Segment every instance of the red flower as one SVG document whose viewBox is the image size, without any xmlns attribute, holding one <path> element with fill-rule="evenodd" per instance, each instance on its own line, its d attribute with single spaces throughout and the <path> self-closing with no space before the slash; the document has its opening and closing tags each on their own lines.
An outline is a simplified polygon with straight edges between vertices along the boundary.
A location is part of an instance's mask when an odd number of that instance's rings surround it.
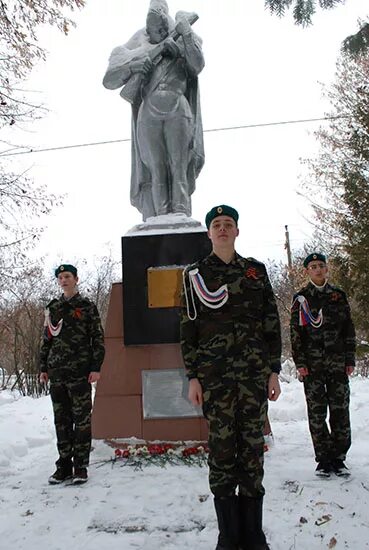
<svg viewBox="0 0 369 550">
<path fill-rule="evenodd" d="M 128 449 L 122 450 L 124 449 L 115 449 L 115 457 L 118 458 L 129 458 L 130 454 L 130 452 Z"/>
<path fill-rule="evenodd" d="M 196 447 L 187 447 L 189 448 L 185 448 L 182 452 L 183 456 L 189 456 L 197 454 L 199 454 L 199 449 Z"/>
<path fill-rule="evenodd" d="M 150 454 L 151 455 L 161 455 L 165 453 L 166 452 L 164 446 L 162 445 L 153 444 L 148 446 L 148 451 Z"/>
</svg>

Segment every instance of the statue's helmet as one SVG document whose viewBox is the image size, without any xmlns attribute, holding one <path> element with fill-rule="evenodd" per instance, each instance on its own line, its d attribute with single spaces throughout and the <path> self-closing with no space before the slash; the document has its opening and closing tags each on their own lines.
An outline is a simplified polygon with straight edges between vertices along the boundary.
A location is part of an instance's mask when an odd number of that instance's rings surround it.
<svg viewBox="0 0 369 550">
<path fill-rule="evenodd" d="M 153 43 L 157 43 L 165 39 L 168 34 L 169 24 L 169 20 L 168 5 L 166 0 L 151 0 L 147 16 L 146 23 L 146 31 L 149 36 L 149 40 Z"/>
<path fill-rule="evenodd" d="M 169 13 L 168 9 L 168 5 L 166 0 L 151 0 L 149 8 L 148 13 L 154 13 L 164 18 L 167 18 Z"/>
</svg>

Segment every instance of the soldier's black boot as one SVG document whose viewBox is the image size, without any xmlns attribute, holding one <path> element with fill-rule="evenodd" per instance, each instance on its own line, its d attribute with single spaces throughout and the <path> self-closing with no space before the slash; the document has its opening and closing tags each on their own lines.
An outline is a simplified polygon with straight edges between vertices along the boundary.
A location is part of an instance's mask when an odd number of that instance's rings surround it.
<svg viewBox="0 0 369 550">
<path fill-rule="evenodd" d="M 48 480 L 49 484 L 53 485 L 60 484 L 72 478 L 73 472 L 73 467 L 71 459 L 67 459 L 59 458 L 56 464 L 57 468 L 55 472 L 50 476 Z"/>
<path fill-rule="evenodd" d="M 262 528 L 263 497 L 258 497 L 256 498 L 239 495 L 241 535 L 240 549 L 245 550 L 271 550 L 267 543 L 265 535 Z"/>
<path fill-rule="evenodd" d="M 238 496 L 231 496 L 229 497 L 224 497 L 214 498 L 214 503 L 218 522 L 219 532 L 218 542 L 215 550 L 239 550 L 239 521 Z"/>
</svg>

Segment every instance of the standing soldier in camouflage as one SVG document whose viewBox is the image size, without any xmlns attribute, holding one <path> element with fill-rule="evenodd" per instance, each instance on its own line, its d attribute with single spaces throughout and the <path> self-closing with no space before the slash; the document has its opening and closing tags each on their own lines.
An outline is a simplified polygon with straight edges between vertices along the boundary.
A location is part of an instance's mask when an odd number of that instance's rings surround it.
<svg viewBox="0 0 369 550">
<path fill-rule="evenodd" d="M 63 291 L 61 298 L 50 301 L 45 311 L 45 331 L 40 356 L 40 382 L 45 384 L 50 380 L 50 393 L 53 407 L 59 457 L 56 463 L 57 469 L 49 479 L 49 484 L 60 484 L 68 479 L 74 484 L 84 483 L 88 480 L 87 470 L 91 445 L 91 384 L 99 380 L 100 376 L 99 372 L 104 358 L 104 337 L 98 312 L 94 303 L 80 295 L 77 289 L 78 278 L 76 269 L 73 265 L 62 264 L 54 272 Z"/>
<path fill-rule="evenodd" d="M 237 210 L 222 204 L 211 209 L 206 216 L 206 223 L 213 250 L 209 256 L 187 268 L 184 274 L 184 304 L 181 320 L 181 343 L 183 359 L 189 380 L 189 399 L 195 405 L 201 405 L 209 426 L 209 484 L 213 494 L 219 529 L 217 550 L 265 550 L 269 548 L 262 528 L 263 488 L 263 454 L 264 448 L 263 429 L 266 416 L 267 398 L 275 401 L 280 395 L 279 381 L 281 346 L 279 318 L 274 296 L 264 264 L 252 258 L 243 258 L 235 252 L 235 240 L 239 233 Z"/>
<path fill-rule="evenodd" d="M 353 373 L 355 362 L 355 332 L 346 295 L 342 290 L 327 283 L 328 270 L 325 256 L 320 253 L 311 253 L 306 258 L 303 264 L 310 279 L 309 283 L 294 296 L 291 317 L 291 339 L 293 356 L 299 376 L 303 380 L 308 412 L 309 426 L 317 462 L 316 475 L 328 478 L 332 472 L 340 476 L 349 476 L 349 471 L 344 462 L 351 443 L 349 408 L 349 375 Z M 329 421 L 327 424 L 327 414 L 329 410 Z"/>
</svg>

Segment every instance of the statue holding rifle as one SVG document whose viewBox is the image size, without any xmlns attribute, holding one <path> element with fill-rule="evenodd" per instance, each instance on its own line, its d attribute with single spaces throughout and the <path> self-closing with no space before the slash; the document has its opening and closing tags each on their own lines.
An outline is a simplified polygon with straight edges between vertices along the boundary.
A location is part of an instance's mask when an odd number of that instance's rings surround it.
<svg viewBox="0 0 369 550">
<path fill-rule="evenodd" d="M 121 96 L 132 104 L 132 145 L 131 202 L 142 214 L 144 219 L 174 213 L 191 216 L 191 196 L 195 188 L 196 179 L 204 163 L 204 154 L 201 115 L 197 77 L 205 65 L 201 47 L 201 40 L 193 31 L 191 25 L 198 19 L 197 14 L 178 12 L 174 21 L 169 15 L 166 0 L 151 0 L 146 22 L 146 27 L 136 32 L 127 43 L 114 49 L 109 60 L 109 65 L 103 80 L 104 86 L 109 89 L 122 88 Z"/>
</svg>

